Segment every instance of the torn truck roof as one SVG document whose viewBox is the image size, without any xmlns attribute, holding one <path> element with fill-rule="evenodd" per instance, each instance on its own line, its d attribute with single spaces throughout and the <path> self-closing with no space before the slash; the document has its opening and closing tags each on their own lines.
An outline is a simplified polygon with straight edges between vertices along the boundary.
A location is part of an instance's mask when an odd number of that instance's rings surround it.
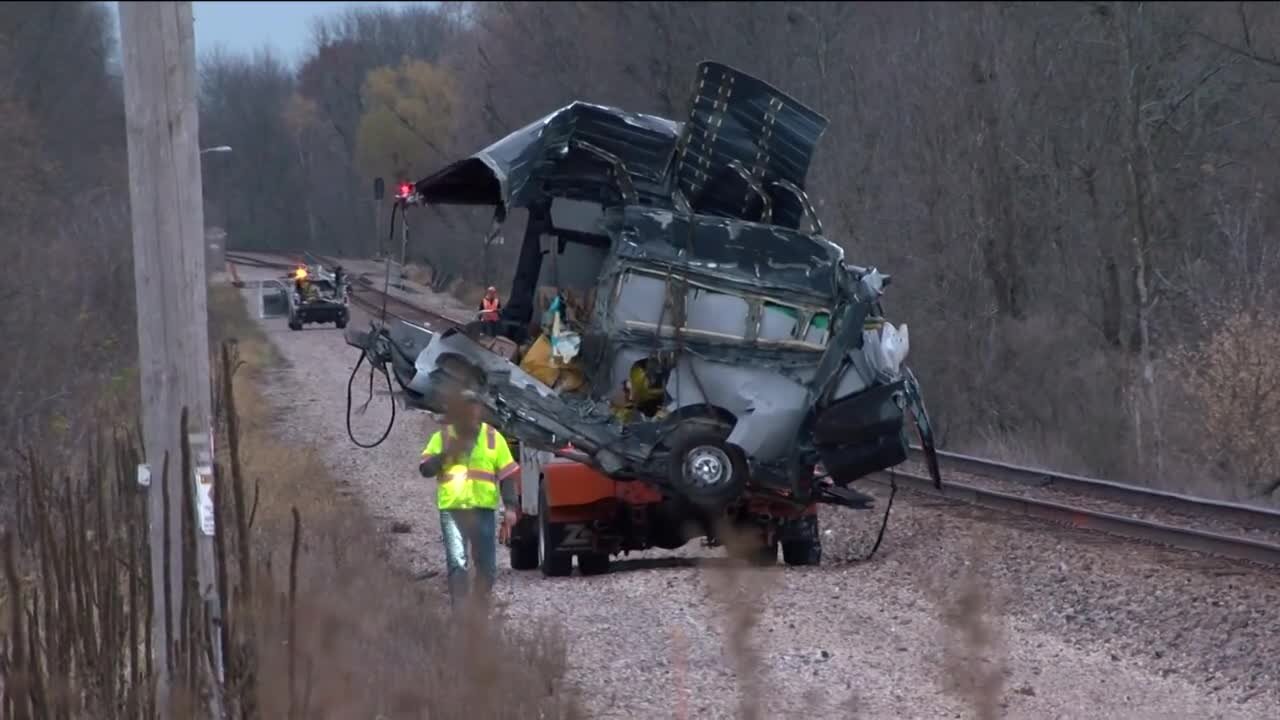
<svg viewBox="0 0 1280 720">
<path fill-rule="evenodd" d="M 606 216 L 606 226 L 618 241 L 617 253 L 620 257 L 678 266 L 685 270 L 715 276 L 750 287 L 766 286 L 789 290 L 819 300 L 828 300 L 835 295 L 845 274 L 842 267 L 843 251 L 839 246 L 823 239 L 776 226 L 704 215 L 689 215 L 642 207 L 629 206 Z"/>
<path fill-rule="evenodd" d="M 806 210 L 796 191 L 802 189 L 816 144 L 827 125 L 827 119 L 767 83 L 717 62 L 701 62 L 688 122 L 681 123 L 659 117 L 576 101 L 510 134 L 469 157 L 452 164 L 416 183 L 415 190 L 429 204 L 494 205 L 505 209 L 527 207 L 550 196 L 599 201 L 603 193 L 619 194 L 624 202 L 798 228 Z"/>
</svg>

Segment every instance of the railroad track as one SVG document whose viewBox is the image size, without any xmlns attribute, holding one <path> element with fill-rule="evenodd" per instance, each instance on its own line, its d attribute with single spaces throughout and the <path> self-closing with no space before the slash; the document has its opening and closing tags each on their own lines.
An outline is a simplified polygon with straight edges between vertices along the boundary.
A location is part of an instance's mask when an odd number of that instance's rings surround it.
<svg viewBox="0 0 1280 720">
<path fill-rule="evenodd" d="M 389 317 L 431 327 L 456 327 L 457 322 L 438 313 L 428 310 L 377 288 L 377 279 L 370 279 L 367 275 L 352 273 L 352 303 L 372 316 L 377 317 L 384 313 Z M 330 268 L 343 264 L 332 258 L 307 252 L 293 252 L 255 253 L 251 255 L 233 251 L 225 253 L 226 259 L 232 263 L 249 267 L 290 270 L 302 263 L 320 263 Z"/>
<path fill-rule="evenodd" d="M 351 298 L 353 303 L 372 316 L 377 317 L 385 311 L 387 316 L 432 328 L 436 327 L 445 328 L 458 326 L 456 321 L 441 314 L 427 309 L 406 300 L 390 292 L 379 289 L 379 279 L 372 279 L 366 274 L 357 274 L 353 276 Z M 309 258 L 331 267 L 342 264 L 335 259 L 308 253 Z"/>
<path fill-rule="evenodd" d="M 891 479 L 912 490 L 1082 530 L 1089 530 L 1237 560 L 1280 566 L 1280 511 L 1236 503 L 1229 503 L 1110 481 L 1027 467 L 950 452 L 938 452 L 944 479 L 940 492 L 924 470 L 921 448 L 911 447 L 911 462 L 879 476 L 881 483 Z"/>
<path fill-rule="evenodd" d="M 940 492 L 924 470 L 920 448 L 912 446 L 909 462 L 875 478 L 880 482 L 894 481 L 908 489 L 1080 530 L 1088 530 L 1236 560 L 1280 566 L 1280 511 L 1235 503 L 1222 502 L 1126 484 L 1016 465 L 944 451 L 938 452 L 944 479 Z M 458 322 L 379 289 L 366 276 L 358 276 L 351 295 L 356 305 L 373 315 L 381 314 L 385 305 L 387 315 L 419 324 L 452 327 Z M 293 263 L 280 263 L 227 253 L 228 260 L 263 267 L 293 267 Z M 326 264 L 334 264 L 327 258 L 312 256 Z"/>
</svg>

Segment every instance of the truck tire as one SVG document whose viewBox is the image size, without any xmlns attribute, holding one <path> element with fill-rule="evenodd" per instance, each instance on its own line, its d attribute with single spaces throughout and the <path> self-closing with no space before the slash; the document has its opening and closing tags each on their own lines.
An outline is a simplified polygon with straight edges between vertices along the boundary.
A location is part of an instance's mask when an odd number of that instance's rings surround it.
<svg viewBox="0 0 1280 720">
<path fill-rule="evenodd" d="M 539 565 L 539 555 L 537 525 L 534 518 L 523 516 L 512 530 L 509 548 L 509 559 L 513 570 L 524 571 L 537 569 Z"/>
<path fill-rule="evenodd" d="M 301 322 L 291 317 L 288 323 L 289 329 L 293 331 L 298 331 L 302 330 L 303 326 Z"/>
<path fill-rule="evenodd" d="M 611 564 L 611 560 L 609 555 L 604 553 L 581 553 L 577 555 L 579 569 L 582 575 L 587 576 L 604 574 L 608 572 Z"/>
<path fill-rule="evenodd" d="M 822 549 L 817 517 L 813 516 L 792 521 L 804 527 L 803 537 L 794 537 L 782 543 L 783 560 L 787 566 L 815 566 L 821 563 Z"/>
<path fill-rule="evenodd" d="M 795 541 L 782 544 L 784 562 L 789 566 L 815 566 L 820 564 L 822 551 L 820 540 L 808 540 L 806 541 Z"/>
<path fill-rule="evenodd" d="M 545 577 L 563 577 L 571 574 L 573 555 L 557 551 L 552 543 L 559 539 L 558 529 L 549 522 L 549 508 L 545 493 L 545 484 L 541 482 L 539 490 L 537 546 L 538 552 L 538 565 Z"/>
<path fill-rule="evenodd" d="M 335 323 L 336 329 L 344 329 L 347 325 L 347 318 L 339 318 Z"/>
<path fill-rule="evenodd" d="M 726 443 L 724 430 L 698 425 L 674 433 L 669 464 L 669 478 L 673 486 L 693 504 L 707 511 L 719 512 L 741 495 L 745 487 L 748 471 L 746 462 L 741 451 Z"/>
</svg>

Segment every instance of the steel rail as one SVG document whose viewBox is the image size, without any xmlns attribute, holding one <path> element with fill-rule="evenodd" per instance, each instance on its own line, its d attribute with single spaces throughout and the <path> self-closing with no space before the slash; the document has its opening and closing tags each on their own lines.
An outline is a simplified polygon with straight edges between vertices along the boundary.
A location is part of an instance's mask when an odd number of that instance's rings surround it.
<svg viewBox="0 0 1280 720">
<path fill-rule="evenodd" d="M 932 478 L 912 472 L 891 470 L 878 472 L 872 480 L 885 485 L 894 481 L 913 491 L 960 501 L 972 505 L 1023 516 L 1076 529 L 1091 530 L 1129 539 L 1149 542 L 1185 550 L 1280 567 L 1280 545 L 1251 539 L 1161 523 L 1002 492 L 944 480 L 941 490 L 935 489 Z"/>
<path fill-rule="evenodd" d="M 1024 466 L 951 452 L 938 451 L 939 462 L 945 470 L 1012 482 L 1034 489 L 1054 489 L 1093 497 L 1137 504 L 1147 508 L 1167 510 L 1190 516 L 1214 515 L 1253 529 L 1280 529 L 1280 511 L 1241 503 L 1220 501 L 1150 488 Z M 922 450 L 913 444 L 910 455 L 911 459 L 923 462 Z"/>
</svg>

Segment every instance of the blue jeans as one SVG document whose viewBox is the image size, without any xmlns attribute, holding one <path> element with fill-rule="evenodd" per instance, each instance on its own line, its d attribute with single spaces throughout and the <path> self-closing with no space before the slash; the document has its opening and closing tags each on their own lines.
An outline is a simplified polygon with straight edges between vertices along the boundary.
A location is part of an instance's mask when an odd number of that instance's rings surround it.
<svg viewBox="0 0 1280 720">
<path fill-rule="evenodd" d="M 478 589 L 487 597 L 496 579 L 497 525 L 495 509 L 440 510 L 440 519 L 446 554 L 449 589 L 452 603 L 455 607 L 467 596 L 469 587 L 467 545 L 471 545 L 471 557 L 477 571 Z"/>
</svg>

